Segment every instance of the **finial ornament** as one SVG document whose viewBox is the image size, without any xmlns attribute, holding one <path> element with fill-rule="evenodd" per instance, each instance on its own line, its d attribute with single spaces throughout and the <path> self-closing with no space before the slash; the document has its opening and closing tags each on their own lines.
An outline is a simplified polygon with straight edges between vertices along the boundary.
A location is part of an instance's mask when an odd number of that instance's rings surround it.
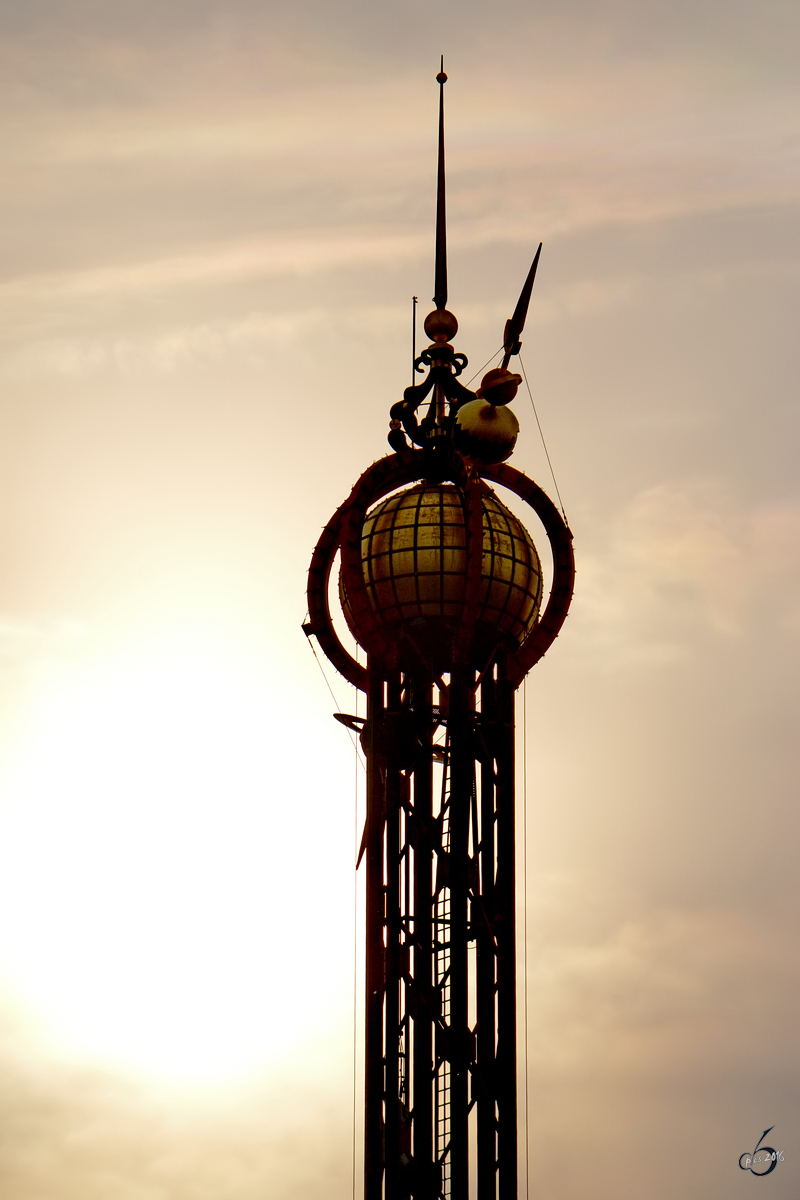
<svg viewBox="0 0 800 1200">
<path fill-rule="evenodd" d="M 514 398 L 522 379 L 521 375 L 508 371 L 508 365 L 511 357 L 520 353 L 521 347 L 520 336 L 524 327 L 532 291 L 542 247 L 540 243 L 525 281 L 513 315 L 506 323 L 504 334 L 504 356 L 501 366 L 489 371 L 483 378 L 476 395 L 493 406 L 497 407 L 509 404 Z"/>
<path fill-rule="evenodd" d="M 402 401 L 391 406 L 389 443 L 397 453 L 409 448 L 409 440 L 424 451 L 429 478 L 456 478 L 476 464 L 490 465 L 504 461 L 512 454 L 520 427 L 515 415 L 505 407 L 513 400 L 523 378 L 507 369 L 510 358 L 518 353 L 542 247 L 540 242 L 512 316 L 505 324 L 502 364 L 484 375 L 479 389 L 473 392 L 458 381 L 468 361 L 464 354 L 455 352 L 450 343 L 458 331 L 458 320 L 447 308 L 447 280 L 444 118 L 444 84 L 447 80 L 442 59 L 436 79 L 439 84 L 439 121 L 434 310 L 425 317 L 424 330 L 431 343 L 414 361 L 414 373 L 429 369 L 425 381 L 406 387 Z M 417 411 L 427 399 L 427 414 L 418 420 Z"/>
<path fill-rule="evenodd" d="M 506 369 L 512 355 L 518 355 L 521 348 L 520 337 L 524 327 L 536 273 L 543 244 L 540 242 L 527 277 L 524 284 L 513 315 L 506 323 L 504 334 L 504 357 L 501 369 Z"/>
</svg>

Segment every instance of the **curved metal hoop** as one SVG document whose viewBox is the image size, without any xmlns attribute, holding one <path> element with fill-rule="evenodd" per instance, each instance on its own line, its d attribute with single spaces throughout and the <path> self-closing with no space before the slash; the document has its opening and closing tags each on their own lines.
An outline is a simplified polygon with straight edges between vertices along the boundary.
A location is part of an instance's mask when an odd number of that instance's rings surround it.
<svg viewBox="0 0 800 1200">
<path fill-rule="evenodd" d="M 571 532 L 553 503 L 543 490 L 532 480 L 514 468 L 504 464 L 480 467 L 481 476 L 512 491 L 535 511 L 544 528 L 551 546 L 553 561 L 553 578 L 548 602 L 543 613 L 517 651 L 508 656 L 508 676 L 516 689 L 532 667 L 544 655 L 558 635 L 568 613 L 574 589 L 575 569 Z"/>
<path fill-rule="evenodd" d="M 308 582 L 309 633 L 314 633 L 328 659 L 347 680 L 362 691 L 367 691 L 368 672 L 343 646 L 334 629 L 328 599 L 330 575 L 336 552 L 341 549 L 343 580 L 354 619 L 368 654 L 374 655 L 390 667 L 396 665 L 397 647 L 377 622 L 368 598 L 361 562 L 361 533 L 366 512 L 372 505 L 397 488 L 423 478 L 423 452 L 410 449 L 378 460 L 363 473 L 348 497 L 326 525 L 313 553 Z M 571 534 L 554 504 L 539 486 L 522 473 L 504 464 L 479 467 L 479 475 L 512 491 L 535 511 L 547 534 L 553 555 L 554 575 L 546 609 L 518 650 L 507 656 L 508 676 L 515 688 L 555 640 L 565 620 L 572 598 L 575 574 Z"/>
<path fill-rule="evenodd" d="M 391 663 L 395 656 L 395 648 L 382 632 L 372 613 L 361 568 L 361 529 L 366 512 L 371 505 L 395 489 L 423 477 L 423 453 L 417 450 L 408 450 L 379 459 L 363 473 L 349 495 L 325 527 L 312 556 L 308 581 L 309 632 L 314 634 L 327 657 L 338 671 L 353 685 L 366 692 L 368 684 L 368 671 L 352 657 L 339 640 L 333 625 L 328 600 L 330 574 L 336 553 L 341 547 L 343 577 L 354 618 L 359 624 L 366 650 Z"/>
</svg>

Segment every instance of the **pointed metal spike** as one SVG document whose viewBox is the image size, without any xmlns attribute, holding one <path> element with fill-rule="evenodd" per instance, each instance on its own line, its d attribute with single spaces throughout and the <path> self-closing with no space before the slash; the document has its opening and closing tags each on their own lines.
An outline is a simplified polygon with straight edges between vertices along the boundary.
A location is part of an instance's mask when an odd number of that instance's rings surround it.
<svg viewBox="0 0 800 1200">
<path fill-rule="evenodd" d="M 507 321 L 504 333 L 504 346 L 505 354 L 503 366 L 507 367 L 509 358 L 518 352 L 520 337 L 524 327 L 542 247 L 540 242 L 512 317 Z"/>
<path fill-rule="evenodd" d="M 447 78 L 443 70 L 443 55 L 441 69 L 437 77 L 440 87 L 438 169 L 437 192 L 435 286 L 433 301 L 437 309 L 446 309 L 447 299 L 446 213 L 445 202 L 445 162 L 444 139 L 444 84 Z"/>
</svg>

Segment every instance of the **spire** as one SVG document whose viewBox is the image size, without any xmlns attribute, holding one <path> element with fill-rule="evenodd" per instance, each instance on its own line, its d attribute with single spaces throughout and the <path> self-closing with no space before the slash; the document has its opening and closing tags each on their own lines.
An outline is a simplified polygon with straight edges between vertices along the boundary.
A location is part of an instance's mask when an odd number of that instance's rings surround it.
<svg viewBox="0 0 800 1200">
<path fill-rule="evenodd" d="M 532 291 L 542 247 L 540 242 L 522 290 L 513 315 L 507 322 L 504 333 L 504 357 L 502 365 L 503 369 L 507 368 L 511 356 L 520 353 L 520 337 L 524 327 Z"/>
<path fill-rule="evenodd" d="M 433 300 L 435 308 L 425 319 L 424 330 L 433 341 L 442 345 L 449 343 L 456 334 L 458 329 L 457 318 L 446 309 L 447 299 L 446 222 L 445 189 L 444 118 L 444 84 L 447 80 L 447 76 L 444 72 L 442 55 L 440 72 L 435 76 L 440 86 L 439 111 L 439 137 L 438 160 L 435 273 L 435 288 Z"/>
<path fill-rule="evenodd" d="M 440 70 L 436 77 L 440 87 L 439 112 L 438 178 L 437 187 L 436 246 L 435 275 L 435 291 L 433 300 L 438 310 L 446 309 L 447 297 L 446 223 L 445 196 L 444 110 L 444 85 L 448 78 L 444 71 L 442 54 Z"/>
</svg>

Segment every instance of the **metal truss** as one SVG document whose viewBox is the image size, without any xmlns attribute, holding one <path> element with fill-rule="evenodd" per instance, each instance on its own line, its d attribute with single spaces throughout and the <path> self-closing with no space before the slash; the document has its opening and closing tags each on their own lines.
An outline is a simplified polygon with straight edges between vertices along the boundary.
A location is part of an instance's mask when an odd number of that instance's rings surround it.
<svg viewBox="0 0 800 1200">
<path fill-rule="evenodd" d="M 371 666 L 367 720 L 363 735 L 368 762 L 367 824 L 365 831 L 367 889 L 366 1039 L 367 1043 L 365 1199 L 468 1200 L 471 1175 L 478 1200 L 511 1200 L 517 1195 L 514 796 L 514 687 L 505 677 L 501 659 L 477 681 L 476 672 L 465 668 L 435 682 L 392 671 L 388 680 Z"/>
</svg>

